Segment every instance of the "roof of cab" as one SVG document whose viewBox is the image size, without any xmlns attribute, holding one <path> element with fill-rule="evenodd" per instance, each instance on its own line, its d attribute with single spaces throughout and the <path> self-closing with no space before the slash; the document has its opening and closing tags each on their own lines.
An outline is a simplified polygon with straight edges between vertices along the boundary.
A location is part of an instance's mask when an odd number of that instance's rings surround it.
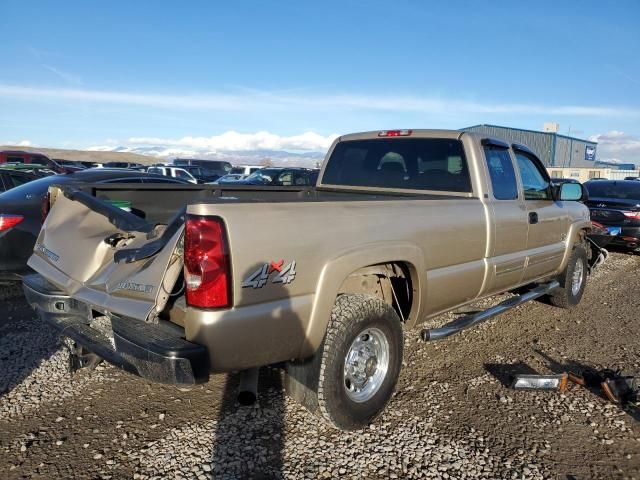
<svg viewBox="0 0 640 480">
<path fill-rule="evenodd" d="M 411 133 L 408 135 L 388 137 L 381 137 L 379 132 L 387 132 L 395 129 L 391 129 L 389 130 L 380 130 L 354 133 L 343 135 L 338 138 L 339 141 L 358 140 L 367 139 L 390 138 L 441 138 L 458 139 L 462 136 L 468 134 L 468 132 L 461 132 L 457 130 L 435 129 L 410 129 Z"/>
</svg>

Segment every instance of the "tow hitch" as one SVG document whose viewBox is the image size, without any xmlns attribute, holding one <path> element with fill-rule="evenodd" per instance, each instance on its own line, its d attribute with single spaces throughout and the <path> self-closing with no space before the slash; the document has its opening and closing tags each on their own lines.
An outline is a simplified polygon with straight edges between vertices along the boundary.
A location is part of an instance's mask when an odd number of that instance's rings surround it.
<svg viewBox="0 0 640 480">
<path fill-rule="evenodd" d="M 72 340 L 65 339 L 65 344 L 69 353 L 69 361 L 68 365 L 69 371 L 72 374 L 82 368 L 87 368 L 91 371 L 103 361 L 103 359 L 97 355 L 89 351 Z"/>
<path fill-rule="evenodd" d="M 594 241 L 588 237 L 586 238 L 590 245 L 591 249 L 591 255 L 589 259 L 589 271 L 590 273 L 605 262 L 609 255 L 609 253 L 606 249 L 601 247 Z"/>
</svg>

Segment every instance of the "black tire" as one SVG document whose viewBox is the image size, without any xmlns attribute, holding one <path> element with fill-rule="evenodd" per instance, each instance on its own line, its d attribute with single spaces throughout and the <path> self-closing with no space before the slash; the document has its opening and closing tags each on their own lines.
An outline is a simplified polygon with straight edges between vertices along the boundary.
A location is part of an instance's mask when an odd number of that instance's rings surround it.
<svg viewBox="0 0 640 480">
<path fill-rule="evenodd" d="M 586 286 L 588 271 L 587 253 L 581 245 L 574 248 L 567 265 L 565 269 L 557 278 L 561 288 L 556 289 L 549 297 L 550 302 L 554 305 L 558 307 L 567 309 L 572 308 L 579 304 L 583 295 Z M 582 265 L 581 282 L 579 287 L 575 292 L 572 287 L 574 274 Z"/>
<path fill-rule="evenodd" d="M 346 294 L 339 297 L 334 306 L 323 343 L 315 355 L 316 361 L 309 363 L 317 368 L 317 386 L 314 390 L 317 395 L 317 414 L 332 426 L 342 430 L 355 430 L 368 425 L 376 416 L 380 414 L 392 396 L 401 369 L 403 353 L 403 335 L 401 321 L 393 308 L 377 297 L 361 294 Z M 350 398 L 345 387 L 345 360 L 352 344 L 361 333 L 372 330 L 384 335 L 388 346 L 388 366 L 377 390 L 365 401 L 357 402 Z"/>
</svg>

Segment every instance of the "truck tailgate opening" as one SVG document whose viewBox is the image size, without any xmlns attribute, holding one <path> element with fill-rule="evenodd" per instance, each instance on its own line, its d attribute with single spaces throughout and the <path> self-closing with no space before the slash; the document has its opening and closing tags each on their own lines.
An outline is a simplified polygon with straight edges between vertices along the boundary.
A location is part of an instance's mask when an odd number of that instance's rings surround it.
<svg viewBox="0 0 640 480">
<path fill-rule="evenodd" d="M 151 321 L 163 310 L 182 271 L 183 263 L 182 249 L 184 222 L 184 214 L 178 214 L 169 225 L 153 225 L 135 215 L 67 186 L 63 187 L 54 186 L 49 190 L 53 202 L 38 238 L 28 265 L 66 293 L 100 311 L 110 312 L 141 320 Z"/>
</svg>

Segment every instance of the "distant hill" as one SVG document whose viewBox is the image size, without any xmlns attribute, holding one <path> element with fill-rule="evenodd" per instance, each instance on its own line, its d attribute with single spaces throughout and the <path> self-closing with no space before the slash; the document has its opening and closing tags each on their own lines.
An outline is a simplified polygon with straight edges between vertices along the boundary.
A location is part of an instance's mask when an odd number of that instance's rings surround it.
<svg viewBox="0 0 640 480">
<path fill-rule="evenodd" d="M 0 146 L 0 150 L 17 150 L 43 153 L 50 158 L 55 158 L 67 160 L 72 160 L 89 161 L 102 163 L 111 161 L 132 162 L 147 164 L 152 164 L 161 161 L 158 157 L 130 152 L 98 151 L 76 150 L 72 150 L 53 148 L 25 147 L 20 146 Z"/>
<path fill-rule="evenodd" d="M 72 150 L 53 148 L 23 147 L 12 146 L 0 146 L 0 150 L 23 150 L 43 153 L 52 158 L 98 162 L 102 163 L 112 161 L 133 162 L 147 164 L 170 161 L 174 158 L 194 158 L 227 161 L 235 165 L 261 165 L 309 167 L 316 167 L 320 165 L 324 157 L 324 152 L 291 152 L 275 150 L 261 150 L 206 152 L 198 152 L 152 146 L 140 147 L 126 147 L 122 146 L 108 147 L 94 147 L 90 150 Z"/>
<path fill-rule="evenodd" d="M 227 161 L 235 165 L 264 165 L 310 167 L 316 167 L 321 163 L 324 157 L 324 152 L 311 151 L 307 152 L 292 152 L 280 150 L 236 150 L 214 151 L 196 151 L 164 146 L 144 145 L 146 146 L 113 146 L 93 147 L 91 150 L 105 152 L 120 152 L 135 153 L 160 158 L 164 161 L 169 161 L 175 158 L 192 158 Z"/>
</svg>

